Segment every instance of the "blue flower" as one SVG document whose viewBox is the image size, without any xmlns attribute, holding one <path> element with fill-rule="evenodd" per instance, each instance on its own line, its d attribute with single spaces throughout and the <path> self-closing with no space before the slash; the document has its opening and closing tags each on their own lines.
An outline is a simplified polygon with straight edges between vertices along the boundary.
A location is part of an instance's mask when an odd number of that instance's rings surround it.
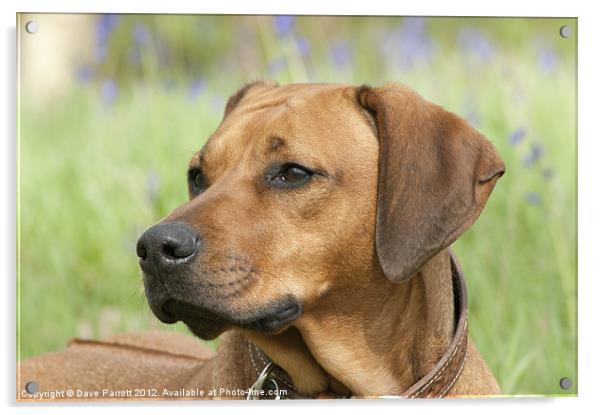
<svg viewBox="0 0 602 415">
<path fill-rule="evenodd" d="M 108 51 L 108 45 L 110 37 L 115 28 L 118 24 L 121 18 L 121 15 L 111 14 L 101 14 L 98 19 L 96 25 L 96 42 L 95 57 L 98 62 L 102 61 L 106 58 Z"/>
<path fill-rule="evenodd" d="M 310 46 L 309 42 L 306 37 L 300 36 L 296 36 L 295 40 L 300 56 L 304 58 L 308 57 L 310 54 Z"/>
<path fill-rule="evenodd" d="M 89 83 L 94 79 L 95 73 L 94 69 L 88 66 L 82 66 L 84 67 L 80 67 L 76 70 L 75 77 L 78 82 L 85 84 Z"/>
<path fill-rule="evenodd" d="M 525 198 L 526 202 L 532 205 L 540 205 L 542 200 L 540 195 L 534 192 L 530 192 L 525 195 Z"/>
<path fill-rule="evenodd" d="M 530 167 L 540 159 L 543 153 L 543 148 L 538 144 L 534 144 L 528 154 L 524 157 L 523 162 L 523 163 L 526 167 Z"/>
<path fill-rule="evenodd" d="M 556 53 L 552 48 L 548 47 L 544 47 L 539 49 L 538 54 L 538 59 L 539 67 L 542 72 L 546 74 L 551 74 L 555 69 L 557 65 L 558 61 L 558 57 Z"/>
<path fill-rule="evenodd" d="M 101 100 L 104 105 L 112 105 L 116 100 L 118 95 L 119 89 L 116 82 L 112 79 L 106 79 L 101 85 Z"/>
<path fill-rule="evenodd" d="M 548 167 L 543 170 L 542 174 L 544 178 L 544 179 L 549 180 L 553 178 L 555 174 L 555 172 L 553 168 Z"/>
<path fill-rule="evenodd" d="M 339 68 L 343 68 L 348 66 L 352 63 L 353 57 L 353 51 L 352 47 L 348 41 L 340 40 L 333 43 L 330 48 L 330 52 L 334 65 Z"/>
<path fill-rule="evenodd" d="M 522 142 L 526 135 L 526 133 L 525 129 L 521 128 L 514 130 L 509 136 L 509 141 L 511 145 L 515 146 Z"/>
<path fill-rule="evenodd" d="M 147 26 L 141 23 L 136 23 L 132 30 L 133 45 L 130 50 L 128 58 L 132 63 L 136 65 L 140 65 L 143 55 L 143 51 L 146 46 L 149 42 L 151 37 L 151 34 Z"/>
<path fill-rule="evenodd" d="M 488 61 L 494 56 L 495 48 L 491 42 L 480 30 L 470 27 L 461 29 L 458 36 L 458 41 L 460 48 L 466 52 L 475 56 L 483 61 Z"/>
<path fill-rule="evenodd" d="M 132 36 L 136 44 L 141 46 L 147 44 L 150 40 L 150 32 L 147 26 L 141 23 L 136 23 L 132 30 Z"/>
<path fill-rule="evenodd" d="M 276 75 L 282 71 L 286 66 L 286 61 L 283 57 L 279 57 L 275 59 L 268 63 L 268 67 L 267 69 L 270 76 L 272 76 Z"/>
<path fill-rule="evenodd" d="M 280 37 L 284 37 L 290 34 L 294 31 L 295 21 L 295 16 L 285 15 L 277 15 L 273 17 L 273 25 L 277 35 Z"/>
<path fill-rule="evenodd" d="M 481 125 L 481 119 L 479 115 L 476 110 L 471 108 L 472 109 L 467 110 L 465 117 L 469 122 L 471 125 L 477 127 Z"/>
<path fill-rule="evenodd" d="M 475 126 L 479 126 L 481 122 L 481 118 L 479 114 L 475 108 L 474 101 L 469 95 L 464 101 L 463 110 L 464 117 L 469 121 L 471 125 Z"/>
<path fill-rule="evenodd" d="M 205 89 L 206 85 L 204 80 L 203 79 L 199 77 L 192 81 L 189 86 L 187 96 L 190 101 L 192 101 L 196 100 Z"/>
<path fill-rule="evenodd" d="M 435 45 L 428 35 L 426 28 L 426 19 L 419 17 L 409 17 L 404 19 L 402 24 L 385 38 L 382 43 L 381 51 L 385 58 L 392 58 L 399 61 L 403 69 L 411 69 L 418 64 L 431 61 L 435 53 Z"/>
<path fill-rule="evenodd" d="M 215 95 L 211 98 L 210 103 L 210 105 L 213 110 L 220 112 L 224 110 L 226 103 L 226 101 L 224 97 L 216 95 Z"/>
</svg>

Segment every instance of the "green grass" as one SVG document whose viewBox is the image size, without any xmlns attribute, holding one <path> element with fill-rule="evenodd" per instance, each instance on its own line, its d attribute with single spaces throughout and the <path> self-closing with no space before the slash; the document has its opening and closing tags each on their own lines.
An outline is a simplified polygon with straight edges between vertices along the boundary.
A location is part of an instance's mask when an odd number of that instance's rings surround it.
<svg viewBox="0 0 602 415">
<path fill-rule="evenodd" d="M 406 83 L 430 100 L 465 115 L 467 99 L 478 116 L 478 127 L 495 145 L 508 167 L 477 224 L 454 245 L 468 280 L 471 336 L 507 394 L 573 394 L 577 388 L 563 393 L 557 382 L 566 375 L 576 381 L 576 156 L 574 40 L 555 40 L 560 59 L 553 73 L 543 74 L 534 57 L 534 47 L 514 32 L 517 46 L 501 48 L 490 62 L 472 62 L 452 47 L 441 50 L 432 64 L 401 72 L 391 65 L 376 69 L 363 63 L 344 70 L 335 69 L 325 58 L 314 63 L 312 71 L 291 51 L 291 46 L 262 29 L 260 35 L 264 55 L 286 55 L 286 69 L 272 77 L 282 82 L 314 80 L 380 84 L 390 81 Z M 185 179 L 186 164 L 219 123 L 223 109 L 215 107 L 215 97 L 227 97 L 245 80 L 269 76 L 261 72 L 238 74 L 227 87 L 222 80 L 211 83 L 197 101 L 189 101 L 183 88 L 168 91 L 148 78 L 145 87 L 124 88 L 113 105 L 103 107 L 93 86 L 74 87 L 58 104 L 43 106 L 21 100 L 19 133 L 20 147 L 20 240 L 19 359 L 61 348 L 74 336 L 102 337 L 113 333 L 160 327 L 146 305 L 134 248 L 138 234 L 187 199 Z M 527 168 L 522 161 L 537 142 L 544 149 L 540 160 Z M 512 146 L 507 137 L 520 127 L 527 131 L 524 140 Z M 560 21 L 539 22 L 538 28 L 559 26 Z M 162 330 L 186 330 L 180 325 L 161 326 Z M 539 202 L 527 203 L 527 196 L 536 192 Z M 546 169 L 553 169 L 552 178 L 544 178 Z M 371 46 L 357 42 L 360 51 Z"/>
</svg>

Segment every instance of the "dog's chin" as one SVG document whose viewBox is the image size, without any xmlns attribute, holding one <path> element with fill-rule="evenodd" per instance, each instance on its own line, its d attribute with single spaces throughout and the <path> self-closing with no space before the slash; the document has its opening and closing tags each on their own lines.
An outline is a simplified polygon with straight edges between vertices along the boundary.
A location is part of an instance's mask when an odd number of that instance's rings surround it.
<svg viewBox="0 0 602 415">
<path fill-rule="evenodd" d="M 203 340 L 212 340 L 216 338 L 224 332 L 230 327 L 225 324 L 220 323 L 212 324 L 202 323 L 193 319 L 188 320 L 182 320 L 193 334 Z"/>
<path fill-rule="evenodd" d="M 258 331 L 271 334 L 276 334 L 284 330 L 302 314 L 302 303 L 292 296 L 288 296 L 278 300 L 272 301 L 251 310 L 232 310 L 225 306 L 213 307 L 172 299 L 165 302 L 162 307 L 163 317 L 168 316 L 168 322 L 183 321 L 188 327 L 192 333 L 204 340 L 212 340 L 230 328 L 237 327 Z"/>
</svg>

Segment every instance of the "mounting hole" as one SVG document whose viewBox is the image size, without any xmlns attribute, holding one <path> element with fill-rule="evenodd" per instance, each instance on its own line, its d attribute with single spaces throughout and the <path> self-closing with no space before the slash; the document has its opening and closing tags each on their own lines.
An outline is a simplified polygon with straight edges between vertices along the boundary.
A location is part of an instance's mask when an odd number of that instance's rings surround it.
<svg viewBox="0 0 602 415">
<path fill-rule="evenodd" d="M 573 380 L 567 377 L 564 377 L 560 379 L 559 383 L 560 387 L 564 390 L 567 390 L 571 388 L 573 384 Z"/>
<path fill-rule="evenodd" d="M 25 30 L 30 34 L 34 34 L 38 32 L 39 28 L 39 26 L 37 22 L 32 20 L 32 21 L 27 22 L 25 25 Z"/>
<path fill-rule="evenodd" d="M 570 27 L 566 25 L 562 25 L 559 30 L 560 36 L 564 38 L 568 38 L 571 36 L 572 32 L 571 27 Z"/>
<path fill-rule="evenodd" d="M 31 394 L 35 394 L 38 390 L 39 388 L 38 384 L 34 381 L 30 381 L 25 385 L 25 389 L 27 393 Z"/>
</svg>

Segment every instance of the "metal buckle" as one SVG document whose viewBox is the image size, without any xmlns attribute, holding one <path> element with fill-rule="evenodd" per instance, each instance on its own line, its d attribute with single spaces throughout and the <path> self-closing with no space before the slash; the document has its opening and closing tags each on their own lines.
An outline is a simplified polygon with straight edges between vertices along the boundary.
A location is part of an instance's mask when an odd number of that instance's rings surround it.
<svg viewBox="0 0 602 415">
<path fill-rule="evenodd" d="M 261 396 L 260 393 L 268 377 L 271 373 L 275 367 L 273 362 L 269 362 L 262 371 L 255 382 L 248 390 L 246 400 L 259 400 Z M 275 384 L 277 388 L 279 386 L 272 380 Z M 277 399 L 281 398 L 277 394 Z"/>
<path fill-rule="evenodd" d="M 281 400 L 280 391 L 279 386 L 275 379 L 271 378 L 268 380 L 273 384 L 274 388 L 273 390 L 275 394 L 274 396 L 274 400 Z"/>
</svg>

